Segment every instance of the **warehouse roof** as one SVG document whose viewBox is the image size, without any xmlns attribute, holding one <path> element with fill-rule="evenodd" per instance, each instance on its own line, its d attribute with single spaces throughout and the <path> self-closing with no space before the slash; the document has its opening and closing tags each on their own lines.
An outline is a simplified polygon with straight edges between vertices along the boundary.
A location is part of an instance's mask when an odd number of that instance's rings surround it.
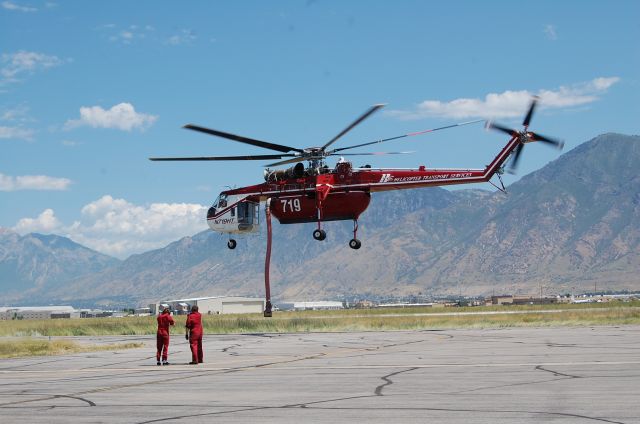
<svg viewBox="0 0 640 424">
<path fill-rule="evenodd" d="M 6 312 L 10 310 L 13 311 L 41 311 L 64 312 L 73 312 L 76 310 L 71 306 L 17 306 L 15 307 L 0 307 L 0 313 Z"/>
<path fill-rule="evenodd" d="M 188 298 L 169 300 L 163 300 L 162 303 L 173 302 L 171 303 L 182 302 L 188 302 L 205 300 L 214 299 L 222 299 L 226 298 L 240 300 L 262 300 L 262 298 L 258 298 L 238 296 L 209 296 L 207 297 L 202 297 Z"/>
</svg>

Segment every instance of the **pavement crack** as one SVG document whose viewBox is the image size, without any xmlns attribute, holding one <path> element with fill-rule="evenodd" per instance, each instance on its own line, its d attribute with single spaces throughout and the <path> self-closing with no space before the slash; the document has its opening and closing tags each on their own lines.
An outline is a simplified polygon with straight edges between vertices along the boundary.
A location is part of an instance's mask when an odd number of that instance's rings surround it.
<svg viewBox="0 0 640 424">
<path fill-rule="evenodd" d="M 381 393 L 385 387 L 390 385 L 393 384 L 391 377 L 398 375 L 402 373 L 413 371 L 417 369 L 419 369 L 415 367 L 412 367 L 407 369 L 388 374 L 384 376 L 381 377 L 381 379 L 386 382 L 376 387 L 374 393 L 377 396 L 385 396 Z"/>
<path fill-rule="evenodd" d="M 537 370 L 543 371 L 551 373 L 556 376 L 559 376 L 571 378 L 584 378 L 581 376 L 567 374 L 552 370 L 542 367 L 544 366 L 539 365 L 534 368 Z"/>
<path fill-rule="evenodd" d="M 45 396 L 33 399 L 18 401 L 11 402 L 0 404 L 0 408 L 7 406 L 11 406 L 21 404 L 36 402 L 45 401 L 62 398 L 66 398 L 78 400 L 86 403 L 90 406 L 96 406 L 95 403 L 87 399 L 78 396 L 68 395 L 48 395 L 28 394 L 30 396 Z M 49 407 L 56 407 L 53 405 Z M 22 394 L 16 394 L 21 396 Z M 23 394 L 23 395 L 27 395 L 27 394 Z"/>
<path fill-rule="evenodd" d="M 54 398 L 67 398 L 79 400 L 85 402 L 91 406 L 96 406 L 96 403 L 87 399 L 81 397 L 68 395 L 54 395 Z"/>
<path fill-rule="evenodd" d="M 221 349 L 221 352 L 226 353 L 227 353 L 231 356 L 239 356 L 239 353 L 237 352 L 231 351 L 229 350 L 234 349 L 242 346 L 239 344 L 233 344 L 231 345 Z"/>
</svg>

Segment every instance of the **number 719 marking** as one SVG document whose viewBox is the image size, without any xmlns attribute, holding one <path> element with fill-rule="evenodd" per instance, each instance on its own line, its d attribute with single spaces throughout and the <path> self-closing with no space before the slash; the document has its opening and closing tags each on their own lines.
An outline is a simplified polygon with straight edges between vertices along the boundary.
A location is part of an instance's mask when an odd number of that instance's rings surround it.
<svg viewBox="0 0 640 424">
<path fill-rule="evenodd" d="M 287 208 L 288 208 L 290 212 L 300 212 L 301 210 L 301 206 L 300 199 L 296 198 L 297 199 L 285 199 L 281 200 L 282 208 L 285 213 L 287 212 Z"/>
</svg>

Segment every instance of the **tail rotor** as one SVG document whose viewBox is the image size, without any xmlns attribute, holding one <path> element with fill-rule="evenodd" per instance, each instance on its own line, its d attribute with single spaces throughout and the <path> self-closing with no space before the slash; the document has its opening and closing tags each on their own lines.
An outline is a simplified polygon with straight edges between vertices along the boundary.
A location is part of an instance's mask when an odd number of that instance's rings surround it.
<svg viewBox="0 0 640 424">
<path fill-rule="evenodd" d="M 530 123 L 539 99 L 536 95 L 534 97 L 522 124 L 523 126 L 523 131 L 518 131 L 490 121 L 486 125 L 487 128 L 503 132 L 514 138 L 519 139 L 519 145 L 517 146 L 512 154 L 512 158 L 507 171 L 514 174 L 524 146 L 524 144 L 534 142 L 542 142 L 555 147 L 559 150 L 562 150 L 564 146 L 564 142 L 560 140 L 542 135 L 528 130 Z"/>
</svg>

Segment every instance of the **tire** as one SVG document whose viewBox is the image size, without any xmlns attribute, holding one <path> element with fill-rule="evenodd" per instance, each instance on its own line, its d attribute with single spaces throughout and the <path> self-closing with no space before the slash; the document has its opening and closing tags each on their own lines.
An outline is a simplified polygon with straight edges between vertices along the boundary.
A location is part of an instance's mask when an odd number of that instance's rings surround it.
<svg viewBox="0 0 640 424">
<path fill-rule="evenodd" d="M 232 239 L 230 239 L 227 244 L 228 248 L 232 250 L 236 248 L 237 244 L 236 240 Z"/>
<path fill-rule="evenodd" d="M 313 238 L 317 240 L 321 241 L 326 239 L 326 233 L 324 230 L 320 229 L 317 229 L 313 231 Z"/>
<path fill-rule="evenodd" d="M 361 242 L 357 239 L 351 239 L 349 242 L 349 247 L 356 250 L 360 248 L 361 246 Z"/>
</svg>

